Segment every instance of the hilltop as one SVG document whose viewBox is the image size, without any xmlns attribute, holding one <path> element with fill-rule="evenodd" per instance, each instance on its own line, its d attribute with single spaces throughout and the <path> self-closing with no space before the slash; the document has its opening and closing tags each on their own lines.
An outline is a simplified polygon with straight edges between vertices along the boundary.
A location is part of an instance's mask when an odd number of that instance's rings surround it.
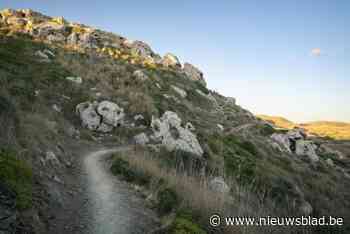
<svg viewBox="0 0 350 234">
<path fill-rule="evenodd" d="M 299 128 L 303 128 L 310 134 L 322 137 L 329 137 L 338 140 L 350 140 L 350 123 L 331 121 L 318 121 L 303 123 L 295 123 L 285 118 L 277 116 L 258 115 L 256 116 L 275 125 L 276 127 L 288 129 Z"/>
<path fill-rule="evenodd" d="M 275 128 L 238 105 L 235 98 L 223 96 L 207 87 L 204 72 L 187 62 L 183 63 L 173 54 L 158 55 L 146 42 L 131 39 L 82 24 L 68 22 L 62 17 L 52 17 L 30 10 L 16 10 L 6 9 L 0 12 L 0 196 L 0 212 L 0 232 L 7 233 L 86 233 L 91 214 L 80 212 L 88 203 L 89 191 L 84 189 L 85 176 L 81 163 L 85 154 L 102 148 L 127 147 L 133 149 L 123 153 L 117 153 L 105 163 L 119 179 L 131 183 L 130 187 L 141 193 L 146 203 L 158 213 L 161 233 L 271 233 L 272 230 L 241 227 L 215 229 L 208 224 L 208 219 L 212 213 L 234 216 L 292 216 L 309 215 L 317 217 L 333 215 L 348 220 L 350 212 L 350 167 L 348 145 L 344 145 L 344 151 L 336 150 L 326 142 L 309 138 L 302 129 L 284 130 Z M 341 227 L 302 227 L 304 233 L 349 233 L 349 223 Z M 276 233 L 297 233 L 293 227 L 283 230 L 276 227 Z"/>
</svg>

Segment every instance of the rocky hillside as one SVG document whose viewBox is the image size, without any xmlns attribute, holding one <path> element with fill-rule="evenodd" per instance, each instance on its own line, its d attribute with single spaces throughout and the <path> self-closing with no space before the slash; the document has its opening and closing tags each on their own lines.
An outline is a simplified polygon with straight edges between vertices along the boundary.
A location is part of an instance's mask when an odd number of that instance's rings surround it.
<svg viewBox="0 0 350 234">
<path fill-rule="evenodd" d="M 225 210 L 214 210 L 230 215 L 263 213 L 270 215 L 311 215 L 316 217 L 330 215 L 349 218 L 350 202 L 350 174 L 349 155 L 333 150 L 320 142 L 311 141 L 302 130 L 277 130 L 239 106 L 233 97 L 225 97 L 207 88 L 203 72 L 189 63 L 182 64 L 175 55 L 169 53 L 161 57 L 143 41 L 132 41 L 124 37 L 80 24 L 67 22 L 63 17 L 52 18 L 30 10 L 7 10 L 0 11 L 0 195 L 5 198 L 0 201 L 0 230 L 10 234 L 16 229 L 18 233 L 49 233 L 60 222 L 54 219 L 76 192 L 69 186 L 74 182 L 79 166 L 77 162 L 82 153 L 96 147 L 137 144 L 143 152 L 148 152 L 152 157 L 144 165 L 151 162 L 161 165 L 166 165 L 187 175 L 194 175 L 197 179 L 205 177 L 209 184 L 210 194 L 226 194 Z M 194 208 L 191 202 L 182 202 L 182 206 L 194 212 L 193 219 L 206 232 L 211 233 L 206 217 L 212 210 L 202 203 Z M 186 180 L 179 180 L 175 192 L 181 201 L 196 193 L 185 189 Z M 349 223 L 343 227 L 311 228 L 307 231 L 316 233 L 349 232 Z M 239 233 L 243 230 L 215 230 L 221 233 Z M 175 174 L 163 177 L 162 182 L 174 179 Z M 180 227 L 189 223 L 180 218 Z M 249 233 L 262 233 L 255 229 Z M 238 209 L 244 203 L 244 209 Z M 292 229 L 284 233 L 293 233 Z"/>
<path fill-rule="evenodd" d="M 271 116 L 265 115 L 258 115 L 258 117 L 271 123 L 277 127 L 281 128 L 290 129 L 297 127 L 305 129 L 308 133 L 314 135 L 322 137 L 329 137 L 338 140 L 350 140 L 350 123 L 326 121 L 318 121 L 298 124 L 286 119 L 282 117 Z"/>
</svg>

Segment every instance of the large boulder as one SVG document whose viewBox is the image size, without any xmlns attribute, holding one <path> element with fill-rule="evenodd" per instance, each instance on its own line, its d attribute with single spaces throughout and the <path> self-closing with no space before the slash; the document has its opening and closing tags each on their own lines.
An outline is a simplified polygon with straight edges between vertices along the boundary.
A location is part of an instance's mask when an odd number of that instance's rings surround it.
<svg viewBox="0 0 350 234">
<path fill-rule="evenodd" d="M 281 150 L 287 152 L 291 153 L 292 152 L 290 148 L 291 146 L 291 142 L 287 134 L 281 134 L 275 133 L 271 135 L 271 137 L 274 141 L 276 143 L 279 145 Z"/>
<path fill-rule="evenodd" d="M 319 161 L 319 158 L 317 154 L 316 153 L 317 146 L 311 141 L 303 140 L 299 140 L 297 141 L 296 142 L 295 153 L 298 155 L 304 155 L 308 157 L 312 162 L 316 162 Z"/>
<path fill-rule="evenodd" d="M 282 133 L 275 133 L 271 135 L 271 138 L 276 142 L 281 145 L 285 152 L 294 153 L 296 149 L 296 142 L 300 140 L 304 140 L 306 137 L 305 133 L 300 129 L 292 129 L 294 130 L 289 130 L 288 132 L 284 134 Z"/>
<path fill-rule="evenodd" d="M 204 78 L 203 73 L 197 68 L 191 64 L 189 63 L 185 63 L 183 69 L 183 70 L 187 76 L 187 77 L 191 79 L 191 80 L 198 81 L 205 86 L 206 86 L 206 82 Z"/>
<path fill-rule="evenodd" d="M 115 127 L 120 126 L 123 122 L 125 115 L 123 108 L 120 107 L 115 103 L 108 101 L 103 101 L 99 103 L 97 108 L 97 112 L 102 118 L 102 122 L 108 125 L 111 125 Z"/>
<path fill-rule="evenodd" d="M 87 128 L 90 130 L 97 130 L 101 122 L 101 117 L 96 111 L 97 103 L 84 102 L 77 105 L 76 109 L 76 113 L 79 115 L 82 122 L 82 126 Z"/>
<path fill-rule="evenodd" d="M 178 58 L 174 55 L 170 53 L 165 54 L 161 61 L 161 64 L 167 67 L 174 67 L 181 68 L 181 64 Z"/>
<path fill-rule="evenodd" d="M 312 162 L 316 162 L 319 161 L 319 158 L 316 152 L 316 151 L 318 147 L 312 141 L 306 140 L 306 135 L 302 129 L 293 129 L 284 134 L 280 133 L 275 133 L 271 135 L 271 137 L 275 142 L 279 144 L 281 150 L 290 153 L 294 153 L 297 155 L 304 156 L 308 156 Z"/>
<path fill-rule="evenodd" d="M 114 127 L 117 127 L 123 124 L 125 114 L 124 113 L 123 108 L 121 108 L 115 103 L 108 101 L 103 101 L 99 103 L 95 101 L 96 102 L 90 103 L 92 102 L 87 102 L 81 103 L 76 106 L 76 113 L 79 115 L 82 122 L 82 126 L 87 128 L 90 130 L 97 131 L 105 133 L 112 131 Z"/>
<path fill-rule="evenodd" d="M 153 131 L 152 139 L 159 142 L 164 145 L 167 150 L 171 151 L 180 150 L 191 153 L 198 156 L 202 156 L 203 150 L 198 141 L 196 136 L 189 130 L 181 126 L 181 120 L 176 113 L 170 111 L 166 111 L 161 118 L 157 119 L 152 117 L 151 127 Z"/>
</svg>

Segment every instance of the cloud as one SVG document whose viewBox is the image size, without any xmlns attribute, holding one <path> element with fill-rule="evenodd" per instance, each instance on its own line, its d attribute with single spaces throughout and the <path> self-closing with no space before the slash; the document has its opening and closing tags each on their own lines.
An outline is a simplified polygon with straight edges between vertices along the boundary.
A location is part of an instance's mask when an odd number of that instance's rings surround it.
<svg viewBox="0 0 350 234">
<path fill-rule="evenodd" d="M 319 57 L 322 53 L 320 48 L 313 48 L 311 51 L 311 55 L 317 57 Z"/>
</svg>

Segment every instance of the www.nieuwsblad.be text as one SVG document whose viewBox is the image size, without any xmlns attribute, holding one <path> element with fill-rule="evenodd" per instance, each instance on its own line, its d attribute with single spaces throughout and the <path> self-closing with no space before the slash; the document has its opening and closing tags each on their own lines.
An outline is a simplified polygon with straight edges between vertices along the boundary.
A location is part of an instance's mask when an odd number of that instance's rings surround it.
<svg viewBox="0 0 350 234">
<path fill-rule="evenodd" d="M 343 218 L 339 217 L 326 216 L 320 217 L 303 216 L 299 217 L 269 217 L 271 216 L 263 217 L 221 217 L 219 214 L 215 214 L 210 217 L 209 222 L 212 227 L 227 226 L 342 226 L 344 222 Z"/>
</svg>

